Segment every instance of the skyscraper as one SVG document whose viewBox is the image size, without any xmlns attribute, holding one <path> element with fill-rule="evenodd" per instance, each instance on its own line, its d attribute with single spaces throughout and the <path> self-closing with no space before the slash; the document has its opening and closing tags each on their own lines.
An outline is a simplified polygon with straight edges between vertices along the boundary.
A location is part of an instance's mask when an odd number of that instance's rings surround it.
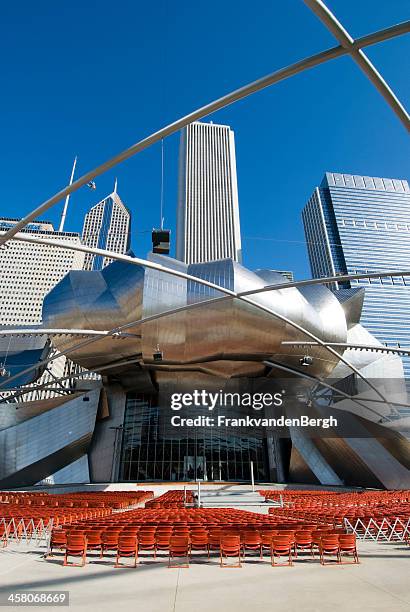
<svg viewBox="0 0 410 612">
<path fill-rule="evenodd" d="M 114 191 L 109 195 L 91 208 L 89 212 L 85 215 L 82 238 L 83 244 L 90 247 L 108 250 L 121 254 L 125 253 L 129 249 L 130 243 L 130 233 L 131 215 L 129 211 L 122 201 L 117 192 L 117 183 L 115 183 Z M 98 255 L 86 254 L 84 266 L 84 270 L 100 270 L 113 261 L 111 258 L 103 257 Z"/>
<path fill-rule="evenodd" d="M 84 261 L 84 253 L 52 246 L 16 241 L 10 241 L 0 252 L 0 326 L 12 326 L 37 325 L 41 323 L 44 296 L 70 271 L 83 269 Z M 13 363 L 22 359 L 20 351 L 26 349 L 35 350 L 44 345 L 45 340 L 40 337 L 13 339 L 3 339 L 0 343 L 0 362 L 5 362 L 6 366 L 13 373 Z M 53 225 L 46 221 L 37 221 L 28 224 L 22 231 L 23 234 L 29 234 L 33 237 L 77 245 L 81 244 L 79 233 L 55 231 Z M 38 386 L 50 382 L 61 376 L 80 370 L 63 355 L 48 365 L 46 370 L 37 381 Z M 27 401 L 38 399 L 46 399 L 57 394 L 55 389 L 69 385 L 68 381 L 41 391 L 36 391 L 35 386 L 30 386 L 31 391 L 21 398 Z M 19 220 L 12 218 L 0 218 L 0 234 L 4 233 Z M 0 394 L 5 397 L 7 393 Z"/>
<path fill-rule="evenodd" d="M 234 134 L 229 126 L 196 122 L 187 126 L 181 133 L 179 169 L 179 187 L 177 219 L 176 258 L 189 264 L 228 258 L 241 262 L 241 243 Z"/>
<path fill-rule="evenodd" d="M 340 274 L 351 274 L 406 269 L 410 260 L 410 188 L 406 180 L 333 173 L 327 172 L 319 188 L 317 186 L 302 213 L 306 239 L 312 274 L 315 278 Z M 365 296 L 361 324 L 380 341 L 391 347 L 410 347 L 410 277 L 388 277 L 334 284 L 336 288 L 365 287 Z M 410 379 L 410 359 L 403 358 L 406 378 Z"/>
<path fill-rule="evenodd" d="M 4 249 L 0 250 L 0 325 L 13 325 L 40 324 L 43 301 L 46 294 L 71 270 L 82 269 L 84 261 L 84 253 L 74 251 L 51 246 L 17 241 L 10 241 Z M 29 234 L 34 237 L 80 245 L 80 234 L 72 232 L 56 232 L 51 222 L 39 221 L 28 224 L 21 232 L 25 234 Z M 17 223 L 18 219 L 2 217 L 0 221 L 0 234 L 4 233 L 11 227 Z"/>
</svg>

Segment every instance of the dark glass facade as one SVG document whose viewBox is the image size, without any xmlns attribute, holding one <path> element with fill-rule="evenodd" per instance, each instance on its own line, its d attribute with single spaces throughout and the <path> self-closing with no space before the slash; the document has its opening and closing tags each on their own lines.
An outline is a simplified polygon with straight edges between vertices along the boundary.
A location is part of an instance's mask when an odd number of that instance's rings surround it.
<svg viewBox="0 0 410 612">
<path fill-rule="evenodd" d="M 220 430 L 216 433 L 209 430 L 188 428 L 181 430 L 180 437 L 165 435 L 159 409 L 156 405 L 156 397 L 139 394 L 128 394 L 126 406 L 121 454 L 120 481 L 187 481 L 194 480 L 217 481 L 249 481 L 251 477 L 250 463 L 253 462 L 255 481 L 268 481 L 266 441 L 255 437 L 239 437 Z"/>
</svg>

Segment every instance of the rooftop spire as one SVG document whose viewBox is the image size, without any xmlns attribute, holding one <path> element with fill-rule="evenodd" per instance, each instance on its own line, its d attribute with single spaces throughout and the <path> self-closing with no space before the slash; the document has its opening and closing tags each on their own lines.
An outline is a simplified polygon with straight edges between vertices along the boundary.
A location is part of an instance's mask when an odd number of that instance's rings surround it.
<svg viewBox="0 0 410 612">
<path fill-rule="evenodd" d="M 69 193 L 66 197 L 62 213 L 59 227 L 58 231 L 63 233 L 64 229 L 64 226 L 67 213 L 68 206 L 70 198 L 70 194 Z M 75 156 L 71 172 L 69 185 L 72 185 L 74 177 L 75 170 L 77 162 L 77 156 Z"/>
</svg>

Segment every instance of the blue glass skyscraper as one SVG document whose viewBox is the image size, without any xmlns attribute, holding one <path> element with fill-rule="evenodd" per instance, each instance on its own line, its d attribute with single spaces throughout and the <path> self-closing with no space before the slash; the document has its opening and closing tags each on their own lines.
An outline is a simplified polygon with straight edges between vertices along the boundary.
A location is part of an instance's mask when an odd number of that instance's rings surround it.
<svg viewBox="0 0 410 612">
<path fill-rule="evenodd" d="M 316 277 L 384 271 L 388 270 L 397 271 L 409 268 L 410 260 L 410 188 L 406 180 L 333 173 L 327 172 L 320 186 L 316 188 L 303 210 L 302 215 L 312 275 Z M 365 296 L 361 324 L 380 341 L 390 347 L 410 347 L 410 277 L 389 277 L 380 279 L 362 280 L 336 284 L 335 288 L 365 287 Z M 406 378 L 410 381 L 410 359 L 404 357 L 403 362 Z"/>
</svg>

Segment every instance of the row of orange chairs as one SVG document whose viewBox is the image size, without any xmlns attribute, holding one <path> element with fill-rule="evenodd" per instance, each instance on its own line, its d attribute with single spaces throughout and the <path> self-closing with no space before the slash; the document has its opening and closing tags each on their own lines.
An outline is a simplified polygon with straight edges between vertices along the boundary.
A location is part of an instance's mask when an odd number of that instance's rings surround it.
<svg viewBox="0 0 410 612">
<path fill-rule="evenodd" d="M 314 547 L 318 548 L 321 565 L 326 565 L 326 556 L 335 555 L 337 563 L 342 563 L 342 556 L 353 558 L 353 563 L 359 563 L 355 536 L 343 534 L 323 534 L 315 535 L 309 532 L 298 532 L 291 534 L 283 532 L 279 534 L 274 532 L 248 533 L 242 535 L 226 532 L 215 534 L 202 534 L 180 535 L 164 534 L 160 535 L 146 534 L 108 532 L 101 534 L 93 532 L 84 534 L 71 531 L 67 534 L 61 531 L 61 533 L 55 533 L 51 541 L 49 553 L 52 557 L 55 547 L 65 551 L 63 565 L 85 566 L 88 551 L 95 550 L 100 551 L 100 559 L 107 551 L 114 551 L 116 555 L 115 566 L 121 567 L 120 558 L 132 556 L 136 567 L 139 551 L 152 551 L 155 559 L 158 551 L 168 551 L 168 564 L 171 568 L 174 557 L 186 557 L 188 567 L 192 551 L 203 551 L 209 559 L 211 550 L 219 550 L 221 567 L 229 557 L 238 557 L 237 566 L 241 566 L 247 552 L 258 552 L 261 560 L 265 549 L 269 550 L 272 565 L 276 565 L 282 556 L 288 557 L 287 565 L 292 565 L 299 551 L 309 550 L 314 559 Z M 69 558 L 75 556 L 80 557 L 80 563 L 69 562 Z"/>
<path fill-rule="evenodd" d="M 153 498 L 153 491 L 98 491 L 80 492 L 56 494 L 50 494 L 42 492 L 27 492 L 23 493 L 17 492 L 0 492 L 0 493 L 0 506 L 3 504 L 8 504 L 24 506 L 29 506 L 74 507 L 111 507 L 115 509 L 121 509 L 143 503 Z"/>
<path fill-rule="evenodd" d="M 347 520 L 353 525 L 362 523 L 362 529 L 377 530 L 384 527 L 388 528 L 387 522 L 391 523 L 393 532 L 403 531 L 410 520 L 410 491 L 406 490 L 394 491 L 369 491 L 344 493 L 309 491 L 275 491 L 263 490 L 259 492 L 268 500 L 277 500 L 281 498 L 284 503 L 284 507 L 269 508 L 269 514 L 279 520 L 311 520 L 319 523 L 330 523 L 336 526 L 344 525 Z"/>
<path fill-rule="evenodd" d="M 259 490 L 259 493 L 265 497 L 270 496 L 272 497 L 281 495 L 290 498 L 314 498 L 321 499 L 326 502 L 330 499 L 351 500 L 367 500 L 372 499 L 376 501 L 383 500 L 387 498 L 396 499 L 400 500 L 405 499 L 410 500 L 410 489 L 382 490 L 365 490 L 344 492 L 340 491 L 328 490 L 297 489 L 271 489 L 269 490 Z"/>
<path fill-rule="evenodd" d="M 295 508 L 299 507 L 304 508 L 318 507 L 322 508 L 339 508 L 344 510 L 347 508 L 368 508 L 387 507 L 393 505 L 406 505 L 410 504 L 410 490 L 382 491 L 372 491 L 350 492 L 346 493 L 330 491 L 294 490 L 260 490 L 259 492 L 266 500 L 283 501 Z"/>
<path fill-rule="evenodd" d="M 391 526 L 396 525 L 397 529 L 401 527 L 404 529 L 404 526 L 410 522 L 410 510 L 403 509 L 397 510 L 393 508 L 382 512 L 334 512 L 326 512 L 316 509 L 302 510 L 270 508 L 268 513 L 277 520 L 284 520 L 303 521 L 310 520 L 319 523 L 332 524 L 336 527 L 345 525 L 347 520 L 353 526 L 360 521 L 364 530 L 369 526 L 371 528 L 385 524 L 387 525 L 386 520 Z"/>
<path fill-rule="evenodd" d="M 23 509 L 18 506 L 9 506 L 5 508 L 0 507 L 0 523 L 4 523 L 9 524 L 14 523 L 14 525 L 21 523 L 27 528 L 31 525 L 38 526 L 41 522 L 45 525 L 52 520 L 54 525 L 69 524 L 76 521 L 87 520 L 96 520 L 111 515 L 113 509 L 109 508 L 86 509 L 80 508 L 62 509 L 44 508 L 39 511 L 32 509 Z"/>
<path fill-rule="evenodd" d="M 129 508 L 130 506 L 141 505 L 153 497 L 152 491 L 137 491 L 91 492 L 67 493 L 53 495 L 41 492 L 28 493 L 12 492 L 0 492 L 0 523 L 3 535 L 7 531 L 9 538 L 12 533 L 19 538 L 22 532 L 30 532 L 44 528 L 51 520 L 55 526 L 83 520 L 97 520 L 111 515 L 113 510 Z"/>
<path fill-rule="evenodd" d="M 189 490 L 181 491 L 183 490 L 171 490 L 166 492 L 162 495 L 145 503 L 145 508 L 184 508 L 186 504 L 192 504 L 194 500 L 193 491 Z"/>
</svg>

